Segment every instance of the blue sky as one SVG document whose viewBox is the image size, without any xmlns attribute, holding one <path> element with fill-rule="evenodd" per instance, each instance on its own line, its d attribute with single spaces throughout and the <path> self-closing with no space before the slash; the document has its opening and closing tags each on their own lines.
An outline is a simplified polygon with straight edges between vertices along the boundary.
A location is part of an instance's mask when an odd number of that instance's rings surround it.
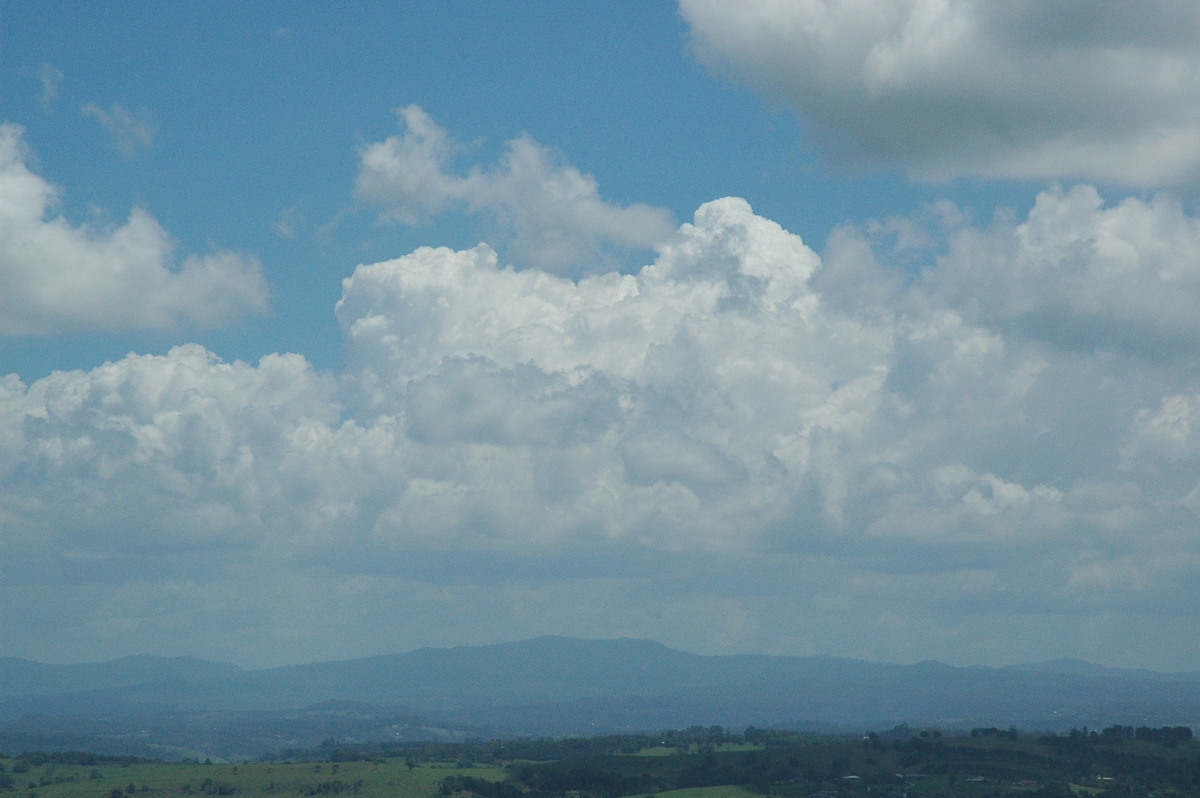
<svg viewBox="0 0 1200 798">
<path fill-rule="evenodd" d="M 898 0 L 877 4 L 683 1 L 633 3 L 175 4 L 8 3 L 0 23 L 0 405 L 0 654 L 69 662 L 141 652 L 197 654 L 256 666 L 553 634 L 650 637 L 699 652 L 756 651 L 995 664 L 1071 655 L 1108 663 L 1186 670 L 1195 660 L 1200 468 L 1197 173 L 1200 166 L 1200 14 L 1166 3 L 1113 4 L 1097 15 L 1069 3 Z"/>
<path fill-rule="evenodd" d="M 397 132 L 395 108 L 416 103 L 470 148 L 466 160 L 491 160 L 507 140 L 526 133 L 597 179 L 607 200 L 625 204 L 641 202 L 667 208 L 683 221 L 705 200 L 727 195 L 744 196 L 760 212 L 819 247 L 834 225 L 911 211 L 946 196 L 988 215 L 996 204 L 1029 205 L 1028 187 L 914 184 L 898 169 L 833 168 L 804 146 L 801 121 L 777 100 L 763 100 L 730 79 L 714 79 L 690 54 L 687 25 L 672 3 L 596 4 L 517 3 L 511 7 L 467 2 L 446 5 L 411 3 L 332 10 L 321 4 L 199 6 L 78 4 L 78 14 L 63 15 L 35 4 L 15 3 L 6 17 L 4 119 L 22 126 L 42 177 L 61 188 L 61 213 L 78 223 L 118 224 L 135 205 L 147 209 L 177 242 L 177 255 L 227 249 L 259 258 L 272 294 L 269 315 L 189 336 L 229 358 L 252 358 L 274 351 L 299 351 L 324 368 L 340 363 L 339 336 L 329 301 L 356 264 L 395 256 L 422 245 L 472 246 L 486 234 L 475 220 L 450 217 L 417 227 L 374 225 L 376 213 L 352 197 L 358 147 Z M 165 351 L 179 339 L 154 333 L 133 338 L 103 335 L 69 341 L 51 336 L 6 341 L 4 369 L 35 378 L 59 368 L 85 368 L 132 351 Z M 115 105 L 133 113 L 151 132 L 150 143 L 126 152 L 84 107 Z"/>
<path fill-rule="evenodd" d="M 775 171 L 795 173 L 807 159 L 793 146 L 800 133 L 791 115 L 767 111 L 750 93 L 714 82 L 686 53 L 686 26 L 668 3 L 631 4 L 616 14 L 610 6 L 464 3 L 451 6 L 412 3 L 333 10 L 321 4 L 213 8 L 186 4 L 167 11 L 134 3 L 119 10 L 96 4 L 66 18 L 34 4 L 18 5 L 8 19 L 6 115 L 22 125 L 47 177 L 65 188 L 65 209 L 79 219 L 94 204 L 119 221 L 133 204 L 151 209 L 187 253 L 222 248 L 255 254 L 270 279 L 273 317 L 210 340 L 236 358 L 294 349 L 329 367 L 340 361 L 330 299 L 357 263 L 390 257 L 424 244 L 470 246 L 480 241 L 480 229 L 453 221 L 419 229 L 374 226 L 375 212 L 353 201 L 357 147 L 396 132 L 395 108 L 416 102 L 485 157 L 522 132 L 562 151 L 599 179 L 613 201 L 641 201 L 671 207 L 681 215 L 737 183 Z M 78 111 L 89 102 L 141 110 L 156 131 L 152 145 L 127 156 L 114 147 L 99 124 Z M 38 341 L 14 370 L 41 375 L 58 364 L 44 362 L 44 341 Z M 41 65 L 50 64 L 63 75 L 57 98 L 45 103 Z M 102 357 L 120 357 L 129 345 L 112 340 Z M 296 228 L 291 240 L 276 229 L 283 219 Z M 170 347 L 170 338 L 136 346 Z"/>
</svg>

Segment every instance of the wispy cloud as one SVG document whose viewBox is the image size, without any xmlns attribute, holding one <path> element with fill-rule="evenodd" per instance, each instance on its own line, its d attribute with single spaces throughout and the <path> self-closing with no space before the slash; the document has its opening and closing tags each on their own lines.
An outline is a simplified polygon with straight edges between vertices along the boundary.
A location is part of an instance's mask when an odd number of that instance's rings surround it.
<svg viewBox="0 0 1200 798">
<path fill-rule="evenodd" d="M 44 111 L 49 112 L 58 96 L 65 74 L 48 62 L 44 62 L 40 67 L 39 76 L 42 88 L 41 103 Z"/>
<path fill-rule="evenodd" d="M 111 136 L 116 147 L 123 155 L 132 157 L 139 149 L 147 149 L 152 146 L 156 128 L 146 111 L 142 110 L 135 112 L 130 111 L 115 102 L 106 110 L 92 102 L 80 108 L 83 114 L 98 121 Z"/>
</svg>

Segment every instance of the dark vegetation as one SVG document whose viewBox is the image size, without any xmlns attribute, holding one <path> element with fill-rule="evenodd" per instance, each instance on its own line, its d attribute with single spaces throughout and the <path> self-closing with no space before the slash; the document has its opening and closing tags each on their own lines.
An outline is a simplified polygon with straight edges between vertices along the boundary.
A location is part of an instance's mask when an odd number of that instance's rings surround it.
<svg viewBox="0 0 1200 798">
<path fill-rule="evenodd" d="M 829 736 L 750 727 L 740 734 L 715 726 L 642 734 L 556 739 L 519 739 L 348 745 L 331 738 L 312 748 L 280 750 L 249 763 L 164 762 L 80 752 L 23 753 L 15 757 L 0 756 L 0 791 L 33 798 L 205 795 L 264 796 L 403 796 L 411 798 L 616 798 L 676 794 L 677 798 L 748 798 L 756 794 L 784 798 L 851 796 L 991 798 L 997 796 L 1148 798 L 1152 796 L 1200 796 L 1200 745 L 1188 727 L 1109 727 L 1099 731 L 1073 729 L 1063 734 L 1026 734 L 1010 728 L 983 727 L 957 733 L 900 726 L 863 735 Z"/>
</svg>

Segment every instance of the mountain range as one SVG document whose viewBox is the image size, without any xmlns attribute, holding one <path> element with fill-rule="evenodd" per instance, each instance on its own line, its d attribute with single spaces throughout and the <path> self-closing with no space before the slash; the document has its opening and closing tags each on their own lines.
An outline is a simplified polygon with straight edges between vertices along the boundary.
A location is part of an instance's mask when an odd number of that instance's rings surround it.
<svg viewBox="0 0 1200 798">
<path fill-rule="evenodd" d="M 1026 730 L 1063 730 L 1073 727 L 1200 725 L 1200 673 L 1171 674 L 1115 669 L 1069 660 L 1000 668 L 955 667 L 932 661 L 900 665 L 837 658 L 752 655 L 707 656 L 680 651 L 646 639 L 591 640 L 545 637 L 497 645 L 417 650 L 401 654 L 255 670 L 192 658 L 131 657 L 100 663 L 53 665 L 0 657 L 0 750 L 72 747 L 173 756 L 212 752 L 222 756 L 250 756 L 289 745 L 307 745 L 331 737 L 350 742 L 599 734 L 714 725 L 856 730 L 888 728 L 895 724 L 956 728 L 1016 726 Z"/>
</svg>

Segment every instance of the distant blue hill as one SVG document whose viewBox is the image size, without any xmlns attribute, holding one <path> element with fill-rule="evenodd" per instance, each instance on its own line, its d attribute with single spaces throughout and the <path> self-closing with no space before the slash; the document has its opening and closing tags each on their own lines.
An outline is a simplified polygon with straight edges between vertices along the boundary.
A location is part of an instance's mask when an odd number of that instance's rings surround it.
<svg viewBox="0 0 1200 798">
<path fill-rule="evenodd" d="M 1069 660 L 1005 668 L 955 667 L 935 662 L 899 665 L 836 658 L 745 655 L 707 656 L 679 651 L 646 639 L 586 640 L 558 637 L 541 638 L 497 645 L 418 650 L 402 654 L 257 670 L 187 658 L 136 657 L 81 665 L 46 665 L 12 658 L 0 659 L 0 729 L 94 729 L 86 717 L 119 717 L 194 718 L 200 713 L 277 713 L 309 708 L 307 717 L 341 718 L 351 739 L 371 734 L 382 716 L 403 715 L 403 730 L 386 734 L 427 736 L 432 728 L 488 736 L 581 734 L 657 730 L 698 725 L 881 729 L 900 723 L 956 728 L 1015 725 L 1026 730 L 1061 730 L 1073 727 L 1200 725 L 1200 674 L 1169 674 L 1115 669 Z"/>
<path fill-rule="evenodd" d="M 1076 659 L 1058 659 L 1038 663 L 1009 666 L 1014 669 L 1035 672 L 1107 678 L 1121 678 L 1131 680 L 1176 681 L 1200 681 L 1200 673 L 1195 672 L 1181 673 L 1165 673 L 1144 669 L 1115 669 Z"/>
<path fill-rule="evenodd" d="M 147 655 L 137 655 L 110 661 L 65 665 L 47 664 L 11 657 L 0 657 L 0 698 L 30 695 L 134 686 L 163 680 L 186 680 L 191 681 L 222 678 L 242 673 L 242 669 L 235 665 L 207 661 L 192 657 L 159 657 Z"/>
</svg>

